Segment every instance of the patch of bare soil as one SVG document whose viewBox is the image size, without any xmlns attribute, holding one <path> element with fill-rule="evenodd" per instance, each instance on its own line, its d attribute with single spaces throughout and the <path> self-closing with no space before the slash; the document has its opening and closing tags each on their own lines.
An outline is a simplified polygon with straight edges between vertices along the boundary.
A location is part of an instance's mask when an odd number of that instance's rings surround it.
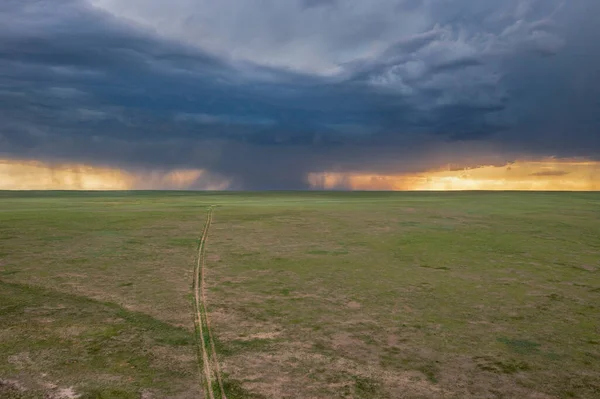
<svg viewBox="0 0 600 399">
<path fill-rule="evenodd" d="M 366 361 L 354 360 L 342 354 L 352 352 L 355 356 L 357 347 L 366 347 L 363 342 L 349 334 L 340 332 L 333 335 L 331 341 L 335 354 L 314 351 L 312 344 L 289 341 L 278 345 L 276 352 L 256 352 L 240 354 L 230 358 L 223 365 L 224 370 L 233 378 L 243 382 L 242 387 L 250 392 L 267 397 L 330 398 L 336 397 L 411 398 L 423 397 L 428 398 L 442 397 L 443 389 L 429 382 L 425 376 L 417 371 L 399 372 L 384 370 L 373 358 Z M 361 386 L 365 381 L 377 388 L 372 392 L 361 392 Z"/>
<path fill-rule="evenodd" d="M 176 348 L 172 347 L 155 346 L 151 350 L 153 357 L 152 363 L 156 365 L 156 367 L 164 367 L 178 372 L 185 373 L 192 368 L 197 359 L 195 353 L 186 347 Z"/>
<path fill-rule="evenodd" d="M 73 387 L 69 387 L 67 388 L 60 388 L 56 390 L 53 394 L 52 399 L 75 399 L 79 397 L 80 395 L 76 393 L 76 392 Z"/>
<path fill-rule="evenodd" d="M 597 267 L 590 265 L 585 264 L 580 266 L 581 269 L 591 272 L 593 272 L 597 270 Z"/>
<path fill-rule="evenodd" d="M 242 341 L 249 341 L 257 339 L 261 339 L 265 340 L 270 339 L 274 339 L 280 336 L 281 332 L 276 331 L 273 331 L 269 332 L 263 332 L 247 335 L 249 336 L 240 337 L 239 340 Z"/>
<path fill-rule="evenodd" d="M 206 260 L 212 262 L 219 262 L 221 259 L 222 258 L 218 255 L 216 254 L 212 254 L 207 256 Z"/>
<path fill-rule="evenodd" d="M 340 349 L 346 349 L 355 348 L 363 345 L 362 341 L 354 337 L 348 332 L 338 332 L 332 336 L 331 340 L 333 348 Z"/>
<path fill-rule="evenodd" d="M 156 397 L 152 391 L 148 390 L 143 390 L 141 393 L 140 399 L 153 399 Z"/>
<path fill-rule="evenodd" d="M 219 310 L 210 312 L 211 322 L 215 325 L 218 332 L 218 336 L 219 340 L 225 342 L 237 340 L 268 339 L 273 339 L 281 335 L 281 328 L 276 324 L 263 322 L 259 323 L 255 321 L 254 322 L 244 318 L 236 312 L 232 311 L 226 311 Z"/>
<path fill-rule="evenodd" d="M 25 388 L 16 380 L 0 379 L 0 397 L 12 397 L 8 395 L 16 395 L 24 392 Z"/>
<path fill-rule="evenodd" d="M 418 371 L 404 371 L 395 373 L 388 373 L 384 375 L 382 381 L 386 391 L 391 398 L 437 398 L 444 398 L 449 397 L 450 393 L 441 387 L 435 385 L 430 382 Z"/>
<path fill-rule="evenodd" d="M 360 336 L 344 331 L 335 332 L 329 338 L 310 331 L 296 332 L 259 326 L 254 321 L 254 328 L 261 328 L 258 332 L 244 335 L 245 326 L 250 326 L 250 322 L 240 317 L 219 312 L 219 325 L 227 325 L 230 330 L 222 337 L 225 344 L 230 339 L 267 339 L 280 338 L 269 351 L 253 350 L 228 357 L 222 364 L 223 370 L 233 379 L 241 382 L 242 388 L 249 392 L 267 397 L 330 398 L 338 397 L 349 398 L 361 397 L 376 398 L 405 398 L 409 399 L 424 398 L 457 398 L 474 399 L 499 397 L 533 399 L 557 399 L 550 395 L 527 387 L 535 385 L 526 381 L 526 373 L 506 373 L 484 370 L 478 361 L 468 357 L 459 357 L 442 359 L 433 351 L 417 350 L 399 335 L 389 331 L 380 336 L 370 337 L 378 343 L 372 345 L 365 342 Z M 379 361 L 383 350 L 381 345 L 394 348 L 401 357 L 422 359 L 423 364 L 434 364 L 437 369 L 434 379 L 424 371 L 405 369 L 401 366 L 385 366 Z M 365 385 L 374 389 L 368 392 L 361 391 Z M 314 342 L 320 342 L 326 344 L 317 349 Z"/>
<path fill-rule="evenodd" d="M 84 326 L 72 325 L 74 326 L 71 326 L 65 327 L 59 330 L 59 333 L 62 338 L 70 338 L 77 337 L 84 333 L 88 329 Z"/>
<path fill-rule="evenodd" d="M 8 360 L 8 363 L 13 365 L 14 366 L 18 369 L 23 369 L 33 364 L 33 362 L 30 356 L 30 352 L 20 352 L 20 353 L 13 355 L 9 356 L 7 360 Z"/>
<path fill-rule="evenodd" d="M 446 366 L 441 368 L 438 384 L 446 389 L 456 397 L 473 399 L 480 398 L 504 397 L 511 398 L 536 399 L 558 399 L 550 395 L 530 389 L 518 382 L 526 377 L 518 374 L 506 374 L 490 371 L 486 371 L 481 369 L 482 364 L 470 358 L 464 357 L 458 357 L 449 362 Z"/>
<path fill-rule="evenodd" d="M 0 379 L 0 398 L 19 398 L 23 395 L 30 395 L 39 392 L 40 390 L 44 392 L 43 398 L 48 399 L 78 399 L 81 395 L 77 393 L 74 387 L 60 387 L 56 384 L 50 382 L 44 381 L 44 373 L 41 378 L 35 379 L 31 376 L 25 376 L 25 379 L 30 381 L 26 385 L 17 380 Z"/>
</svg>

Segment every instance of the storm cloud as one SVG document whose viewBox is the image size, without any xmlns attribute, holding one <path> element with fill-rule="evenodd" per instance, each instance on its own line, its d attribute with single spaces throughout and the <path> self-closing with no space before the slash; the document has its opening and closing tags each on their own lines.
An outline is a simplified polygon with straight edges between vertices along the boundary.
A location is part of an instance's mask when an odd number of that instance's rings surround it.
<svg viewBox="0 0 600 399">
<path fill-rule="evenodd" d="M 131 168 L 201 168 L 232 182 L 232 189 L 306 188 L 308 173 L 325 171 L 384 173 L 417 172 L 448 163 L 463 165 L 501 164 L 521 156 L 600 158 L 600 28 L 594 20 L 600 12 L 600 3 L 595 0 L 571 2 L 548 0 L 502 0 L 491 2 L 472 0 L 345 0 L 244 0 L 172 0 L 168 2 L 156 0 L 3 0 L 0 5 L 0 157 L 54 162 L 80 162 Z"/>
</svg>

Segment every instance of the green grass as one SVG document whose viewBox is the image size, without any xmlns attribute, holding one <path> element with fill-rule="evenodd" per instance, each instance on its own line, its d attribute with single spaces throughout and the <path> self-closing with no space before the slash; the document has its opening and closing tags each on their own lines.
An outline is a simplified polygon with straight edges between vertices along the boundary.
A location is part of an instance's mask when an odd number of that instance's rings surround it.
<svg viewBox="0 0 600 399">
<path fill-rule="evenodd" d="M 28 285 L 0 282 L 0 322 L 5 330 L 2 345 L 3 361 L 0 365 L 0 375 L 17 375 L 26 370 L 32 386 L 42 388 L 59 380 L 68 386 L 76 385 L 90 397 L 134 397 L 140 389 L 157 387 L 166 392 L 173 392 L 170 385 L 174 382 L 188 379 L 190 372 L 184 364 L 170 365 L 160 362 L 152 366 L 156 356 L 149 348 L 158 353 L 162 351 L 180 351 L 193 344 L 193 337 L 186 329 L 173 326 L 142 313 L 128 311 L 117 305 Z M 103 376 L 97 375 L 101 369 Z M 129 381 L 136 381 L 135 386 Z"/>
<path fill-rule="evenodd" d="M 600 193 L 346 193 L 32 192 L 0 192 L 0 361 L 0 397 L 42 397 L 70 387 L 84 398 L 194 398 L 200 396 L 194 337 L 191 280 L 196 248 L 209 205 L 216 205 L 207 244 L 208 309 L 229 398 L 306 397 L 405 398 L 597 398 L 600 391 Z"/>
</svg>

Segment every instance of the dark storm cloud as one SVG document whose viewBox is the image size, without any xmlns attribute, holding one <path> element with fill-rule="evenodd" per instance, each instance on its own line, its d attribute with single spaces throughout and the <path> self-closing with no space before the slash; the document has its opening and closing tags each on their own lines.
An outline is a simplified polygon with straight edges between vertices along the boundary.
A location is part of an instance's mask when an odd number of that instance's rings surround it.
<svg viewBox="0 0 600 399">
<path fill-rule="evenodd" d="M 485 162 L 485 157 L 500 150 L 506 159 L 519 154 L 598 157 L 600 150 L 600 75 L 600 52 L 594 42 L 600 31 L 593 18 L 600 12 L 599 2 L 588 0 L 577 2 L 510 0 L 491 2 L 463 0 L 450 3 L 438 0 L 404 1 L 279 1 L 266 8 L 263 1 L 242 2 L 233 14 L 226 11 L 235 1 L 214 2 L 114 0 L 59 0 L 52 2 L 29 0 L 4 0 L 0 5 L 0 153 L 4 157 L 93 162 L 121 166 L 202 167 L 232 179 L 238 188 L 302 188 L 308 173 L 326 170 L 384 172 L 418 171 L 445 162 Z"/>
</svg>

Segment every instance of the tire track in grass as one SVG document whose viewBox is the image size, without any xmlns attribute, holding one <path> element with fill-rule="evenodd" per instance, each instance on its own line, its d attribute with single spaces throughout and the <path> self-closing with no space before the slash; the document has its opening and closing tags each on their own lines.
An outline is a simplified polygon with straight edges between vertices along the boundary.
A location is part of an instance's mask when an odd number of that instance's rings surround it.
<svg viewBox="0 0 600 399">
<path fill-rule="evenodd" d="M 194 280 L 193 284 L 194 298 L 194 306 L 196 334 L 196 341 L 198 348 L 198 363 L 200 376 L 204 393 L 211 399 L 219 398 L 223 399 L 227 398 L 225 392 L 215 346 L 213 335 L 210 328 L 210 323 L 206 308 L 205 271 L 206 243 L 210 226 L 212 221 L 213 207 L 208 208 L 205 225 L 199 241 L 197 256 L 194 269 Z M 215 396 L 215 388 L 213 385 L 213 374 L 218 385 L 218 391 Z"/>
<path fill-rule="evenodd" d="M 201 301 L 200 284 L 202 269 L 202 260 L 209 223 L 211 217 L 212 207 L 208 212 L 204 228 L 199 242 L 196 260 L 194 267 L 193 292 L 194 296 L 194 320 L 196 332 L 196 339 L 198 358 L 199 375 L 201 382 L 201 387 L 206 396 L 211 399 L 214 399 L 214 393 L 212 387 L 211 375 L 209 359 L 206 347 L 201 311 L 202 305 Z"/>
</svg>

